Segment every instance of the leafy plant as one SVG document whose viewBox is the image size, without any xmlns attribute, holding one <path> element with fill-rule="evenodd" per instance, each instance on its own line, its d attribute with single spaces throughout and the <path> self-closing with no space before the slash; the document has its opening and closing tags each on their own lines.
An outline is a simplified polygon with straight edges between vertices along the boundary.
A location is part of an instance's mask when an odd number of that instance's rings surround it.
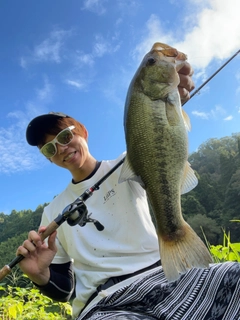
<svg viewBox="0 0 240 320">
<path fill-rule="evenodd" d="M 209 248 L 215 262 L 233 261 L 240 262 L 240 243 L 232 243 L 230 239 L 230 233 L 229 231 L 227 235 L 223 229 L 223 245 L 215 245 L 217 246 L 212 245 L 211 244 Z M 240 220 L 234 220 L 234 222 L 240 222 Z"/>
<path fill-rule="evenodd" d="M 71 307 L 69 303 L 52 302 L 53 300 L 41 294 L 38 289 L 32 288 L 23 288 L 7 286 L 7 288 L 0 286 L 0 290 L 4 291 L 4 295 L 0 299 L 0 319 L 9 320 L 29 320 L 64 320 L 71 319 Z"/>
</svg>

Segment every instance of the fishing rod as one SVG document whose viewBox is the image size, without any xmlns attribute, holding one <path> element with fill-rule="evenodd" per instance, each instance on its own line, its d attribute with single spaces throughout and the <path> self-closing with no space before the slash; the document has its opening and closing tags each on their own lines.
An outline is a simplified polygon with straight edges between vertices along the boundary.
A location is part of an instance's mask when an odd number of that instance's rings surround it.
<svg viewBox="0 0 240 320">
<path fill-rule="evenodd" d="M 47 227 L 45 231 L 40 234 L 41 240 L 45 240 L 49 236 L 56 230 L 57 230 L 60 225 L 66 221 L 71 226 L 79 225 L 82 227 L 86 225 L 86 223 L 92 222 L 94 224 L 98 231 L 104 230 L 104 226 L 97 220 L 90 218 L 91 212 L 89 215 L 85 202 L 88 198 L 92 196 L 95 190 L 99 190 L 99 186 L 125 161 L 125 156 L 110 170 L 98 181 L 94 185 L 88 189 L 72 203 L 67 206 Z M 6 277 L 11 272 L 12 268 L 25 258 L 23 255 L 18 255 L 7 265 L 4 266 L 0 271 L 0 281 Z"/>
<path fill-rule="evenodd" d="M 240 49 L 231 57 L 211 76 L 197 89 L 191 94 L 189 99 L 188 101 L 200 91 L 211 79 L 225 67 L 228 63 L 240 53 Z M 182 104 L 182 106 L 187 102 L 187 101 Z"/>
<path fill-rule="evenodd" d="M 94 191 L 99 189 L 100 184 L 106 180 L 124 161 L 126 157 L 124 157 L 105 175 L 95 184 L 90 188 L 88 189 L 72 203 L 67 206 L 47 227 L 45 231 L 40 234 L 41 240 L 43 241 L 55 231 L 60 225 L 66 221 L 71 226 L 79 225 L 82 227 L 86 225 L 86 223 L 92 222 L 94 224 L 98 231 L 103 231 L 104 227 L 100 222 L 94 219 L 90 218 L 91 214 L 88 214 L 88 211 L 85 202 L 89 197 L 91 197 Z M 18 255 L 7 265 L 4 266 L 0 271 L 0 281 L 8 275 L 11 271 L 14 266 L 24 259 L 24 255 Z M 239 49 L 232 57 L 228 60 L 209 78 L 197 89 L 191 94 L 188 101 L 200 91 L 209 81 L 231 61 L 240 51 Z M 184 105 L 187 101 L 186 102 L 181 105 Z"/>
</svg>

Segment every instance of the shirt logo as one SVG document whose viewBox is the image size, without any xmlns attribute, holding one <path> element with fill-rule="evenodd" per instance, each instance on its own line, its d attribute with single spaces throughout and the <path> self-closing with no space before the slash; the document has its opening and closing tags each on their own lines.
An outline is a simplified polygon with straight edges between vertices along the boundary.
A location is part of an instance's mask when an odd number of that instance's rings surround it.
<svg viewBox="0 0 240 320">
<path fill-rule="evenodd" d="M 104 203 L 106 203 L 110 198 L 116 194 L 116 193 L 114 189 L 112 189 L 108 191 L 104 197 Z"/>
</svg>

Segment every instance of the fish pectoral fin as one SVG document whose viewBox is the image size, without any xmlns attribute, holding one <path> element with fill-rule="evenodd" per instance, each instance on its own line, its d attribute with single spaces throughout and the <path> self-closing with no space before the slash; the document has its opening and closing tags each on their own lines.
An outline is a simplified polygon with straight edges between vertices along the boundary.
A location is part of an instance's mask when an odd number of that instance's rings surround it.
<svg viewBox="0 0 240 320">
<path fill-rule="evenodd" d="M 188 115 L 184 110 L 185 109 L 182 109 L 182 113 L 184 121 L 185 126 L 188 131 L 192 130 L 191 129 L 191 126 L 190 119 Z"/>
<path fill-rule="evenodd" d="M 126 157 L 123 164 L 120 174 L 118 182 L 121 183 L 125 181 L 130 180 L 140 183 L 143 188 L 144 188 L 144 184 L 140 176 L 137 176 L 132 169 L 127 156 Z"/>
<path fill-rule="evenodd" d="M 172 118 L 173 122 L 172 120 L 173 126 L 175 123 L 179 123 L 179 118 L 183 119 L 183 122 L 185 127 L 187 131 L 190 131 L 191 130 L 191 126 L 190 119 L 188 115 L 185 111 L 181 106 L 180 97 L 178 92 L 177 91 L 173 91 L 175 92 L 172 92 L 168 95 L 166 103 L 166 109 L 168 120 L 170 123 L 171 125 L 171 121 L 170 121 Z"/>
<path fill-rule="evenodd" d="M 197 186 L 198 182 L 198 180 L 195 174 L 193 168 L 192 170 L 191 166 L 189 162 L 186 162 L 186 163 L 183 176 L 181 187 L 181 194 L 184 194 L 190 191 Z"/>
</svg>

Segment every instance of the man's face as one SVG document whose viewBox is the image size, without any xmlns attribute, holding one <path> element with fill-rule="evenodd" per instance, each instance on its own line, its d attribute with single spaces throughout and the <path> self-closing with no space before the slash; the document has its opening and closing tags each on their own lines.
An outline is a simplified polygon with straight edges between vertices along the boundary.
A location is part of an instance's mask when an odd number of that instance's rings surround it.
<svg viewBox="0 0 240 320">
<path fill-rule="evenodd" d="M 56 142 L 55 143 L 55 144 L 57 151 L 55 155 L 50 158 L 51 162 L 52 162 L 59 166 L 67 169 L 73 174 L 74 171 L 77 170 L 83 166 L 89 155 L 89 152 L 87 143 L 86 138 L 87 140 L 87 131 L 86 131 L 83 137 L 76 134 L 75 133 L 73 137 L 69 144 L 65 145 L 62 145 Z M 47 134 L 49 135 L 46 135 L 45 143 L 47 143 L 51 141 L 56 137 L 53 135 Z"/>
</svg>

